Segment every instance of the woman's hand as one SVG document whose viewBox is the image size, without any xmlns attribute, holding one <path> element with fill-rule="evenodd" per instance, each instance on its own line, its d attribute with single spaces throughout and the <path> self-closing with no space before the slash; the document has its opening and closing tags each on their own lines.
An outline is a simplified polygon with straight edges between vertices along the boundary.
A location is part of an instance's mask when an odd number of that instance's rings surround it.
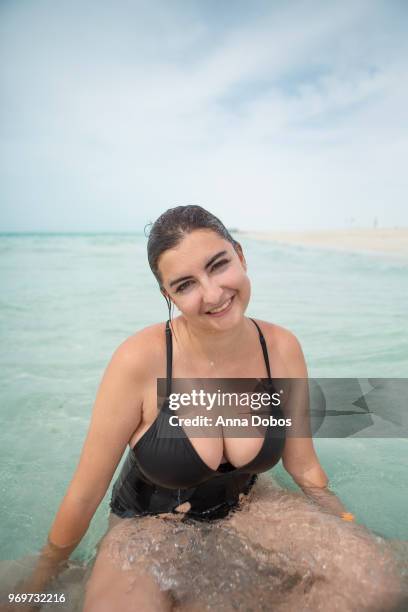
<svg viewBox="0 0 408 612">
<path fill-rule="evenodd" d="M 13 600 L 0 605 L 0 612 L 31 612 L 38 611 L 43 603 L 40 602 L 31 601 L 22 601 L 21 597 L 25 594 L 41 594 L 51 592 L 50 588 L 50 584 L 54 578 L 58 575 L 65 565 L 64 561 L 51 560 L 45 556 L 40 556 L 36 563 L 35 567 L 29 575 L 21 580 L 9 591 L 9 595 L 18 596 L 17 602 Z"/>
<path fill-rule="evenodd" d="M 347 511 L 347 510 L 340 500 L 327 486 L 323 487 L 301 486 L 304 493 L 310 500 L 318 505 L 321 509 L 346 521 L 353 522 L 355 518 L 353 514 Z"/>
<path fill-rule="evenodd" d="M 334 492 L 329 489 L 329 481 L 316 456 L 310 440 L 291 439 L 292 448 L 296 444 L 298 454 L 303 449 L 303 463 L 297 454 L 298 461 L 289 472 L 286 464 L 286 468 L 296 483 L 302 490 L 306 497 L 318 506 L 324 511 L 338 517 L 347 522 L 354 522 L 355 518 L 353 514 L 349 512 Z M 305 464 L 307 458 L 309 461 L 308 469 L 296 467 Z"/>
<path fill-rule="evenodd" d="M 50 585 L 55 577 L 61 572 L 65 565 L 65 562 L 52 561 L 41 556 L 34 569 L 29 576 L 19 581 L 10 592 L 10 594 L 19 595 L 18 601 L 12 601 L 0 606 L 0 612 L 38 612 L 42 605 L 42 602 L 35 602 L 33 597 L 31 602 L 21 600 L 22 594 L 38 594 L 51 593 L 53 590 Z"/>
</svg>

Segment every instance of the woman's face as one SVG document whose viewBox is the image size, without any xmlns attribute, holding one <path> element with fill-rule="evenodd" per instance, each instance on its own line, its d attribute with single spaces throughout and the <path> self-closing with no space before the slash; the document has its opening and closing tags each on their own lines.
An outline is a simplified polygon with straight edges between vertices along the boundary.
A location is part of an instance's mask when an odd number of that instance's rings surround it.
<svg viewBox="0 0 408 612">
<path fill-rule="evenodd" d="M 160 256 L 158 266 L 165 291 L 186 319 L 202 327 L 217 329 L 228 329 L 240 322 L 248 305 L 250 297 L 250 282 L 246 272 L 246 264 L 242 253 L 237 253 L 232 244 L 211 230 L 201 229 L 187 234 L 177 246 L 166 251 Z"/>
</svg>

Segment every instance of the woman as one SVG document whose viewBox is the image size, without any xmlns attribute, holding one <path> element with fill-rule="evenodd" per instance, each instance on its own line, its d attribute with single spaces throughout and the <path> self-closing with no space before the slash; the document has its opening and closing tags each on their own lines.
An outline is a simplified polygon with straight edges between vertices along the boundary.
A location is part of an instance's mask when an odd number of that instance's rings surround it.
<svg viewBox="0 0 408 612">
<path fill-rule="evenodd" d="M 127 445 L 131 449 L 113 490 L 109 528 L 100 546 L 86 588 L 84 612 L 140 610 L 267 609 L 317 609 L 331 598 L 333 608 L 341 610 L 372 609 L 374 604 L 390 610 L 398 584 L 389 557 L 362 528 L 349 524 L 354 518 L 328 490 L 328 479 L 315 454 L 311 437 L 278 436 L 267 426 L 264 437 L 235 438 L 226 436 L 221 426 L 216 436 L 204 437 L 189 435 L 178 426 L 178 435 L 164 435 L 170 421 L 169 397 L 175 379 L 308 378 L 300 343 L 292 333 L 277 325 L 244 317 L 250 298 L 250 283 L 243 251 L 217 217 L 198 206 L 181 206 L 166 211 L 152 226 L 148 243 L 149 264 L 170 309 L 173 304 L 182 313 L 169 324 L 160 323 L 144 329 L 122 343 L 112 357 L 101 382 L 79 464 L 58 511 L 36 569 L 26 587 L 40 593 L 82 539 L 97 508 L 105 494 Z M 304 492 L 327 512 L 323 515 L 308 501 L 270 487 L 268 478 L 257 478 L 281 459 L 285 468 Z M 219 546 L 211 545 L 214 532 L 236 553 L 223 561 Z M 166 379 L 166 400 L 157 408 L 157 379 Z M 195 586 L 183 584 L 175 574 L 177 567 L 184 577 L 189 571 Z M 239 571 L 237 560 L 243 568 L 254 567 L 250 584 Z M 334 552 L 339 537 L 343 541 L 343 550 Z M 318 531 L 319 522 L 324 520 L 325 532 Z M 221 580 L 223 572 L 229 572 L 229 579 Z"/>
</svg>

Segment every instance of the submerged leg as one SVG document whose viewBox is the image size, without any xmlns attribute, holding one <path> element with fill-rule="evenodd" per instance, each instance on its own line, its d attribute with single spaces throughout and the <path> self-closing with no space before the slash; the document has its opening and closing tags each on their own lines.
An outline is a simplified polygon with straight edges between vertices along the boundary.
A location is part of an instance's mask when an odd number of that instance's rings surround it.
<svg viewBox="0 0 408 612">
<path fill-rule="evenodd" d="M 130 525 L 134 529 L 134 519 L 115 519 L 111 523 L 108 532 L 100 543 L 98 553 L 89 579 L 86 585 L 83 612 L 112 612 L 112 610 L 147 612 L 166 612 L 173 609 L 173 601 L 169 592 L 163 591 L 153 576 L 146 571 L 146 564 L 149 560 L 144 558 L 145 550 L 132 550 L 132 543 L 128 538 Z M 142 530 L 145 519 L 138 519 L 140 523 L 137 528 Z"/>
<path fill-rule="evenodd" d="M 242 541 L 232 529 L 228 531 L 222 528 L 224 520 L 202 523 L 180 515 L 162 515 L 158 517 L 146 517 L 139 519 L 126 519 L 109 533 L 101 545 L 99 570 L 95 564 L 94 586 L 89 584 L 85 612 L 97 610 L 108 593 L 110 602 L 129 587 L 121 574 L 127 574 L 129 583 L 135 579 L 138 592 L 142 586 L 140 579 L 141 571 L 151 579 L 167 597 L 166 605 L 173 606 L 172 610 L 179 612 L 201 612 L 205 611 L 230 612 L 237 610 L 260 612 L 269 612 L 271 608 L 270 601 L 276 601 L 276 591 L 283 582 L 286 586 L 299 579 L 289 568 L 275 568 L 269 563 L 266 554 L 261 560 L 247 550 L 248 546 L 242 548 Z M 164 609 L 165 602 L 160 601 L 156 609 Z M 134 599 L 130 602 L 124 601 L 125 606 L 134 604 Z M 110 586 L 115 580 L 114 594 Z M 91 597 L 95 604 L 91 607 Z M 113 565 L 117 573 L 112 572 Z"/>
<path fill-rule="evenodd" d="M 277 489 L 265 475 L 258 481 L 239 511 L 227 518 L 225 528 L 234 530 L 244 543 L 249 541 L 255 546 L 247 549 L 257 555 L 262 550 L 274 553 L 277 565 L 283 560 L 297 570 L 301 579 L 287 595 L 287 602 L 277 606 L 277 610 L 291 610 L 290 605 L 306 610 L 326 610 L 329 600 L 331 609 L 349 611 L 377 610 L 383 612 L 394 609 L 401 596 L 401 584 L 393 557 L 384 541 L 371 535 L 365 528 L 345 522 L 318 509 L 302 496 Z"/>
</svg>

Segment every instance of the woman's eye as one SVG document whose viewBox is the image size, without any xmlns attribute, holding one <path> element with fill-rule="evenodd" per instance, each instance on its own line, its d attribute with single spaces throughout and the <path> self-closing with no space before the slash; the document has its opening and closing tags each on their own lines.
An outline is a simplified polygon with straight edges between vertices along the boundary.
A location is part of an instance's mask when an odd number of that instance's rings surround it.
<svg viewBox="0 0 408 612">
<path fill-rule="evenodd" d="M 212 270 L 216 269 L 228 263 L 230 261 L 226 259 L 224 259 L 217 262 L 212 266 Z"/>
<path fill-rule="evenodd" d="M 183 292 L 190 287 L 193 282 L 195 281 L 189 280 L 188 280 L 179 285 L 177 289 L 176 288 L 176 293 Z M 211 272 L 227 264 L 231 260 L 225 259 L 223 259 L 213 264 L 211 268 Z"/>
<path fill-rule="evenodd" d="M 182 292 L 189 287 L 192 281 L 186 281 L 179 285 L 175 293 Z"/>
</svg>

